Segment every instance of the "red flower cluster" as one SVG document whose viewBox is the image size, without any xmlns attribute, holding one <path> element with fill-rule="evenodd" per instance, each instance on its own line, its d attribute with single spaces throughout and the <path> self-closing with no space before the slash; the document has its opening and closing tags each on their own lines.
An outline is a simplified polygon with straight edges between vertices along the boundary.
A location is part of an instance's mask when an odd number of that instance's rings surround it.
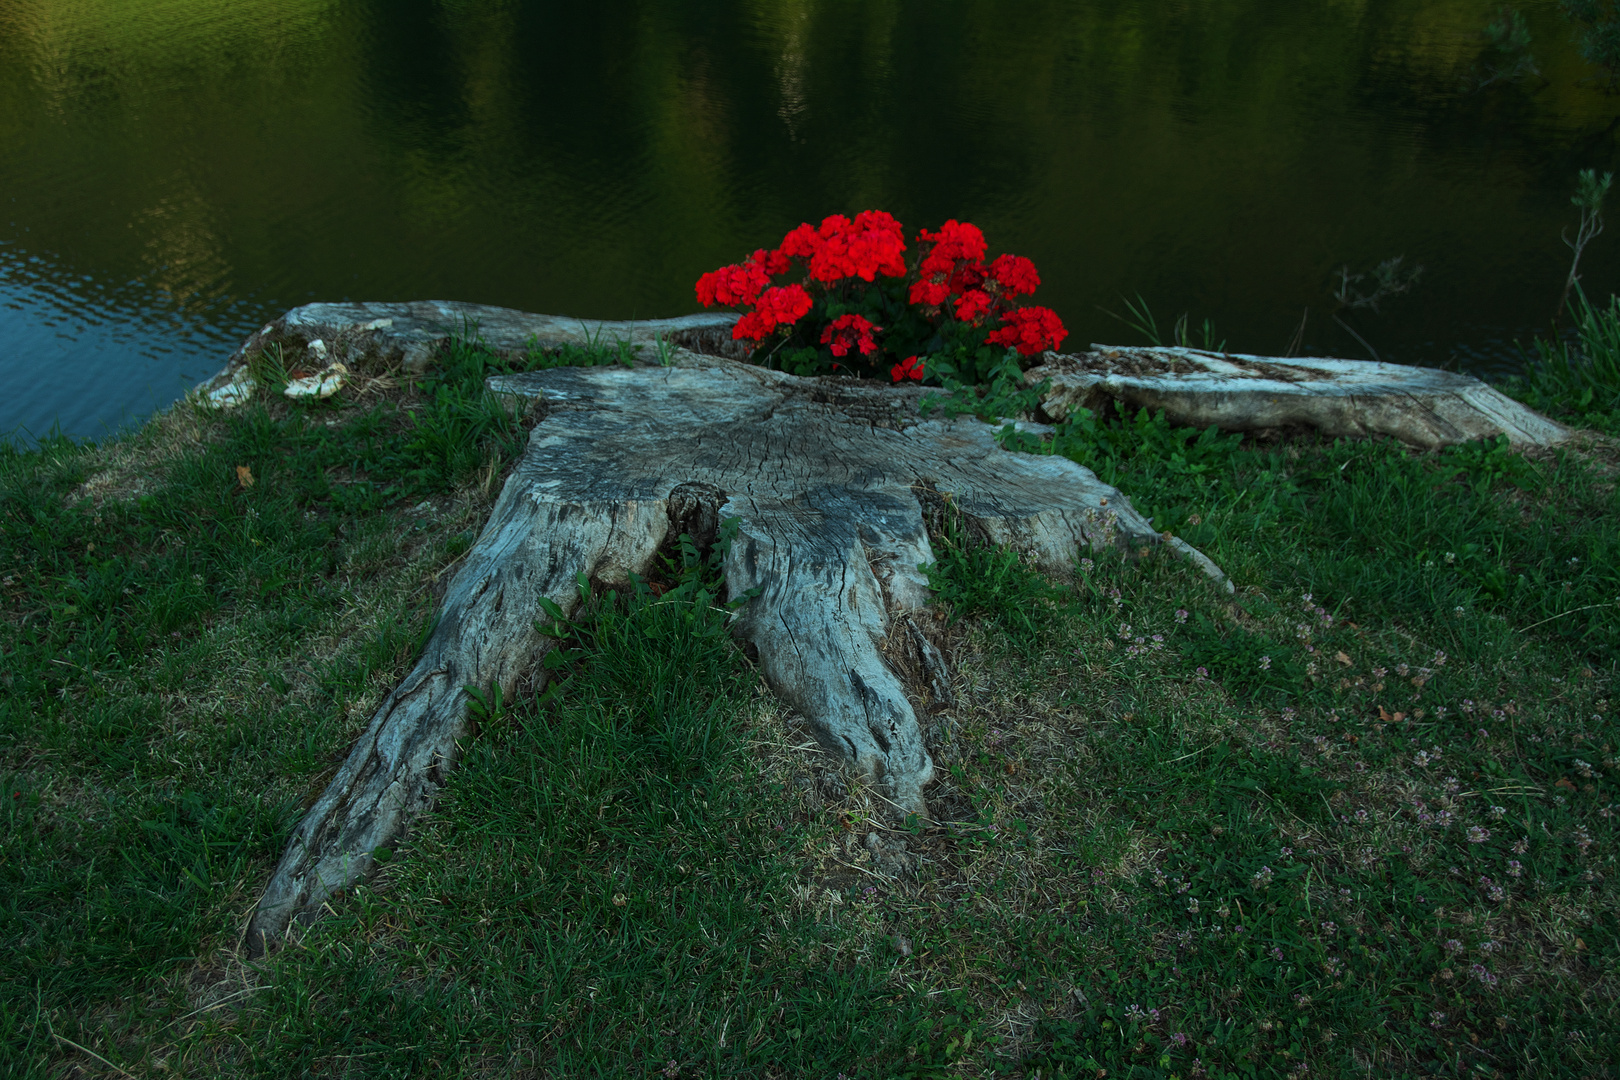
<svg viewBox="0 0 1620 1080">
<path fill-rule="evenodd" d="M 982 231 L 970 223 L 960 223 L 953 219 L 946 222 L 938 232 L 920 231 L 918 240 L 934 245 L 919 265 L 920 279 L 911 286 L 910 303 L 932 306 L 942 305 L 951 294 L 960 294 L 979 285 L 984 278 L 984 269 L 980 262 L 987 248 Z"/>
<path fill-rule="evenodd" d="M 978 289 L 969 289 L 956 300 L 955 314 L 958 320 L 966 322 L 974 322 L 990 312 L 993 306 L 993 299 L 988 292 Z"/>
<path fill-rule="evenodd" d="M 733 327 L 733 339 L 761 341 L 780 325 L 793 325 L 811 309 L 813 301 L 802 285 L 794 283 L 785 286 L 769 288 L 758 295 L 756 309 L 743 315 Z"/>
<path fill-rule="evenodd" d="M 838 294 L 847 307 L 853 281 L 875 282 L 878 276 L 905 277 L 907 272 L 903 226 L 885 211 L 863 211 L 853 218 L 831 214 L 817 228 L 804 223 L 787 234 L 778 249 L 758 249 L 747 260 L 701 275 L 696 285 L 697 298 L 706 307 L 717 304 L 748 309 L 733 327 L 733 339 L 761 342 L 780 327 L 791 327 L 813 310 L 819 310 L 817 296 Z M 959 332 L 988 335 L 978 341 L 1015 348 L 1026 357 L 1057 346 L 1067 334 L 1056 314 L 1043 307 L 1013 307 L 1013 298 L 1032 294 L 1041 281 L 1031 260 L 1004 253 L 985 266 L 986 241 L 978 227 L 952 219 L 935 232 L 921 230 L 917 240 L 925 247 L 909 290 L 909 302 L 921 310 L 894 325 L 908 327 L 919 318 L 939 329 L 953 315 Z M 884 328 L 852 312 L 826 322 L 818 339 L 837 358 L 854 352 L 865 358 L 882 351 L 873 337 Z M 893 379 L 923 379 L 924 364 L 912 355 L 892 368 Z M 797 259 L 804 263 L 806 282 L 772 287 L 771 280 L 791 270 Z M 908 341 L 915 330 L 902 328 L 891 331 Z"/>
<path fill-rule="evenodd" d="M 938 307 L 955 297 L 955 314 L 958 320 L 973 322 L 995 313 L 997 299 L 1032 294 L 1039 285 L 1039 277 L 1033 263 L 1025 257 L 1005 254 L 998 257 L 986 268 L 981 261 L 986 248 L 982 232 L 975 226 L 951 220 L 938 233 L 920 232 L 920 240 L 934 244 L 919 266 L 920 279 L 911 287 L 910 302 Z"/>
<path fill-rule="evenodd" d="M 906 249 L 901 224 L 884 211 L 862 211 L 852 221 L 842 215 L 828 216 L 818 229 L 804 223 L 786 235 L 779 250 L 780 257 L 801 257 L 809 260 L 809 277 L 816 282 L 830 283 L 844 278 L 857 277 L 871 283 L 879 273 L 889 276 L 903 276 L 906 272 L 903 255 Z"/>
<path fill-rule="evenodd" d="M 861 356 L 868 356 L 877 349 L 872 337 L 873 332 L 883 329 L 858 314 L 846 314 L 836 319 L 823 329 L 820 339 L 821 344 L 829 344 L 831 353 L 838 357 L 846 356 L 852 347 L 857 349 Z"/>
<path fill-rule="evenodd" d="M 892 381 L 899 382 L 908 377 L 914 380 L 921 380 L 924 376 L 924 364 L 920 362 L 916 356 L 909 356 L 891 369 Z"/>
<path fill-rule="evenodd" d="M 769 283 L 770 277 L 785 271 L 790 264 L 787 259 L 776 252 L 759 249 L 747 262 L 728 266 L 703 274 L 696 284 L 697 299 L 706 307 L 719 303 L 726 306 L 738 306 L 754 303 Z"/>
<path fill-rule="evenodd" d="M 790 258 L 779 250 L 757 249 L 750 258 L 750 262 L 763 268 L 766 274 L 772 277 L 779 275 L 788 271 L 792 265 Z M 1031 273 L 1033 268 L 1031 263 Z"/>
<path fill-rule="evenodd" d="M 987 275 L 999 284 L 1003 294 L 1009 297 L 1032 294 L 1039 285 L 1040 280 L 1032 261 L 1022 256 L 1003 254 L 991 262 Z"/>
<path fill-rule="evenodd" d="M 1015 348 L 1021 355 L 1030 356 L 1050 348 L 1055 350 L 1068 333 L 1055 313 L 1045 307 L 1023 307 L 1004 313 L 1002 328 L 991 332 L 986 339 L 990 344 L 1000 344 Z"/>
</svg>

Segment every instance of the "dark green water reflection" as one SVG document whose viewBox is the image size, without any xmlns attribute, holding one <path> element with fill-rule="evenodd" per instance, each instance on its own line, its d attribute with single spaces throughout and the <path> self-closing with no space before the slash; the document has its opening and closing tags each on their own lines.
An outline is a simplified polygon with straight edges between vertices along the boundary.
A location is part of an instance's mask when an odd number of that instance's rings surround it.
<svg viewBox="0 0 1620 1080">
<path fill-rule="evenodd" d="M 0 383 L 0 430 L 52 423 L 87 436 L 176 397 L 261 321 L 308 299 L 460 299 L 587 317 L 662 316 L 692 311 L 696 275 L 830 212 L 887 207 L 912 229 L 957 216 L 982 225 L 993 248 L 1032 256 L 1046 281 L 1037 299 L 1059 310 L 1079 343 L 1136 338 L 1098 310 L 1139 291 L 1166 322 L 1183 310 L 1212 318 L 1231 349 L 1282 352 L 1306 309 L 1305 351 L 1366 355 L 1330 317 L 1333 272 L 1401 254 L 1426 266 L 1420 286 L 1382 311 L 1346 315 L 1383 358 L 1490 370 L 1512 362 L 1511 338 L 1546 330 L 1568 263 L 1558 232 L 1576 219 L 1567 202 L 1578 168 L 1615 168 L 1617 100 L 1592 87 L 1553 3 L 1526 4 L 1543 78 L 1466 92 L 1495 0 L 1070 0 L 1066 2 L 676 2 L 565 3 L 275 0 L 0 0 Z M 1606 295 L 1620 279 L 1620 228 L 1596 241 L 1585 261 L 1588 290 Z"/>
</svg>

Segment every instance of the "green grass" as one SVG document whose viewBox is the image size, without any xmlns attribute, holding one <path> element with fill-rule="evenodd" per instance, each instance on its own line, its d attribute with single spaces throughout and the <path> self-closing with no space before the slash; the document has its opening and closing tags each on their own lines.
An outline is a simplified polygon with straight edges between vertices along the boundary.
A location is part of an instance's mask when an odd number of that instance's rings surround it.
<svg viewBox="0 0 1620 1080">
<path fill-rule="evenodd" d="M 309 406 L 269 399 L 226 415 L 175 410 L 125 442 L 0 452 L 0 1074 L 22 1076 L 1099 1076 L 1594 1076 L 1616 1057 L 1615 698 L 1620 560 L 1612 443 L 1524 456 L 1494 441 L 1423 455 L 1383 442 L 1263 441 L 1177 429 L 1150 415 L 1078 417 L 1042 444 L 1008 433 L 1009 445 L 1073 457 L 1132 495 L 1135 506 L 1216 558 L 1239 586 L 1228 598 L 1176 559 L 1091 553 L 1057 583 L 1035 576 L 1011 553 L 973 545 L 947 512 L 935 539 L 936 631 L 959 673 L 958 705 L 926 721 L 939 778 L 929 792 L 933 821 L 901 821 L 814 751 L 726 634 L 714 561 L 679 550 L 649 583 L 591 597 L 552 656 L 553 690 L 485 705 L 442 800 L 373 881 L 338 898 L 308 938 L 256 965 L 241 958 L 241 927 L 300 810 L 319 793 L 381 698 L 415 658 L 445 576 L 468 547 L 530 420 L 480 387 L 497 359 L 463 341 L 414 386 L 363 373 L 342 396 Z M 895 876 L 871 851 L 877 839 L 904 840 L 917 869 Z"/>
<path fill-rule="evenodd" d="M 951 770 L 981 824 L 1029 800 L 1004 765 L 1049 760 L 1055 724 L 1067 773 L 1040 795 L 1046 828 L 1026 824 L 1066 875 L 1048 870 L 1043 890 L 1071 900 L 1023 934 L 1041 943 L 1039 965 L 1018 975 L 1056 1007 L 1068 983 L 1082 994 L 1034 1024 L 1030 1059 L 1060 1075 L 1283 1074 L 1306 1064 L 1316 1074 L 1582 1074 L 1615 1055 L 1612 781 L 1616 735 L 1611 702 L 1620 632 L 1613 471 L 1564 452 L 1531 463 L 1497 442 L 1420 456 L 1383 442 L 1249 446 L 1139 416 L 1092 431 L 1086 421 L 1059 430 L 1057 446 L 1139 496 L 1136 502 L 1225 565 L 1240 585 L 1236 605 L 1194 585 L 1185 569 L 1152 563 L 1131 574 L 1093 564 L 1069 592 L 1069 620 L 1032 664 L 997 633 L 982 644 L 996 691 L 1052 710 L 1018 729 L 996 718 L 1003 754 Z"/>
<path fill-rule="evenodd" d="M 544 1068 L 562 1076 L 623 1075 L 662 1070 L 670 1061 L 705 1076 L 855 1072 L 866 1053 L 901 1055 L 919 1002 L 892 1002 L 884 965 L 843 957 L 814 920 L 795 917 L 796 866 L 789 857 L 805 828 L 750 765 L 744 723 L 755 694 L 752 676 L 725 631 L 725 612 L 706 591 L 602 597 L 581 620 L 566 685 L 553 699 L 485 718 L 487 732 L 471 747 L 434 824 L 407 844 L 394 868 L 277 964 L 275 979 L 232 1033 L 250 1074 L 389 1075 Z"/>
<path fill-rule="evenodd" d="M 497 474 L 518 447 L 524 430 L 508 406 L 482 391 L 482 362 L 463 343 L 452 350 L 440 375 L 406 396 L 299 408 L 274 401 L 213 418 L 180 408 L 133 440 L 98 451 L 57 440 L 28 453 L 0 447 L 0 577 L 5 619 L 0 631 L 0 767 L 7 816 L 0 867 L 0 924 L 10 969 L 0 996 L 0 1055 L 26 1072 L 56 1050 L 37 1023 L 54 1009 L 101 1009 L 144 980 L 167 980 L 230 934 L 221 919 L 250 895 L 331 756 L 417 648 L 432 609 L 409 579 L 442 562 L 454 538 L 475 528 L 485 490 L 454 495 L 455 485 Z M 24 1032 L 30 1065 L 11 1060 Z M 56 1033 L 74 1038 L 77 1018 Z"/>
</svg>

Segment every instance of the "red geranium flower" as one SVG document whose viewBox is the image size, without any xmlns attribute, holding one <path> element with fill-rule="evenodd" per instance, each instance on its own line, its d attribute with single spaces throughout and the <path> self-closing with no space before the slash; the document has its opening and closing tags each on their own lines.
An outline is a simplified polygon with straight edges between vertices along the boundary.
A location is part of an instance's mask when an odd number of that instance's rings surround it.
<svg viewBox="0 0 1620 1080">
<path fill-rule="evenodd" d="M 770 311 L 777 323 L 790 324 L 795 322 L 810 310 L 813 302 L 807 291 L 796 282 L 785 286 L 771 288 L 761 295 L 758 305 L 760 309 Z"/>
<path fill-rule="evenodd" d="M 906 272 L 903 255 L 905 248 L 902 226 L 890 215 L 882 211 L 862 211 L 853 221 L 842 215 L 829 215 L 817 229 L 803 223 L 786 236 L 779 251 L 784 256 L 808 258 L 811 280 L 828 283 L 853 276 L 871 283 L 879 272 L 888 276 L 903 276 Z"/>
<path fill-rule="evenodd" d="M 857 348 L 861 356 L 868 356 L 877 349 L 871 334 L 882 329 L 858 314 L 846 314 L 836 319 L 823 329 L 820 339 L 822 344 L 830 344 L 830 350 L 834 356 L 846 356 L 852 347 Z"/>
<path fill-rule="evenodd" d="M 986 249 L 982 232 L 970 223 L 961 223 L 953 220 L 946 222 L 938 232 L 920 231 L 918 241 L 933 244 L 918 266 L 919 278 L 910 289 L 910 303 L 940 306 L 952 295 L 961 295 L 977 288 L 985 279 L 985 269 L 980 261 Z"/>
<path fill-rule="evenodd" d="M 1003 293 L 1010 297 L 1033 294 L 1041 281 L 1031 260 L 1021 256 L 1003 254 L 991 262 L 989 269 L 989 276 L 1001 285 Z"/>
<path fill-rule="evenodd" d="M 886 211 L 867 210 L 852 217 L 829 215 L 818 225 L 802 224 L 787 233 L 778 249 L 761 248 L 737 264 L 702 275 L 696 292 L 705 307 L 720 304 L 739 307 L 743 314 L 733 328 L 733 338 L 763 343 L 772 333 L 812 315 L 813 322 L 801 331 L 805 344 L 817 338 L 841 362 L 831 365 L 835 372 L 858 356 L 877 368 L 885 359 L 885 350 L 873 337 L 884 329 L 853 313 L 830 319 L 827 307 L 846 304 L 867 292 L 856 282 L 874 283 L 879 275 L 906 278 L 904 230 Z M 982 231 L 972 224 L 952 219 L 935 231 L 921 230 L 916 237 L 922 252 L 907 291 L 920 319 L 934 329 L 960 335 L 970 351 L 978 342 L 1010 347 L 1027 357 L 1061 344 L 1068 331 L 1048 308 L 1013 308 L 1016 298 L 1032 294 L 1041 282 L 1033 263 L 1025 257 L 1003 254 L 985 266 L 986 243 Z M 895 381 L 924 379 L 924 365 L 910 355 L 890 370 Z M 787 273 L 802 274 L 801 282 L 774 288 L 770 282 Z M 954 321 L 955 330 L 940 324 Z"/>
<path fill-rule="evenodd" d="M 914 354 L 892 367 L 891 372 L 892 381 L 898 382 L 907 377 L 920 381 L 924 376 L 924 366 Z"/>
<path fill-rule="evenodd" d="M 938 273 L 949 273 L 960 259 L 973 263 L 983 258 L 987 247 L 982 231 L 970 223 L 961 223 L 953 219 L 946 222 L 937 233 L 931 233 L 926 229 L 919 231 L 919 241 L 932 243 L 933 247 L 919 268 L 925 277 Z"/>
<path fill-rule="evenodd" d="M 990 312 L 992 305 L 992 299 L 988 293 L 978 289 L 972 289 L 965 292 L 956 303 L 956 319 L 966 322 L 971 322 Z"/>
<path fill-rule="evenodd" d="M 792 257 L 809 258 L 813 256 L 820 242 L 816 229 L 808 223 L 804 223 L 789 232 L 784 238 L 779 250 L 782 255 Z"/>
<path fill-rule="evenodd" d="M 697 298 L 706 308 L 716 303 L 728 306 L 751 304 L 757 300 L 761 292 L 768 284 L 769 276 L 765 268 L 754 260 L 742 264 L 727 266 L 702 275 L 696 285 Z"/>
<path fill-rule="evenodd" d="M 987 342 L 1016 348 L 1021 355 L 1030 356 L 1049 348 L 1055 349 L 1068 334 L 1057 315 L 1046 307 L 1021 307 L 1003 315 L 1003 327 L 987 335 Z"/>
<path fill-rule="evenodd" d="M 791 264 L 789 258 L 779 250 L 770 250 L 762 248 L 754 252 L 750 259 L 751 262 L 763 268 L 766 274 L 772 278 L 789 270 Z"/>
<path fill-rule="evenodd" d="M 733 340 L 746 340 L 759 342 L 771 333 L 775 325 L 764 313 L 758 311 L 746 312 L 734 325 L 732 332 Z"/>
<path fill-rule="evenodd" d="M 909 299 L 910 304 L 921 304 L 929 306 L 940 306 L 949 298 L 950 291 L 948 286 L 943 280 L 939 281 L 924 279 L 913 283 L 910 290 Z"/>
<path fill-rule="evenodd" d="M 878 273 L 893 277 L 904 276 L 906 272 L 904 258 L 905 246 L 902 225 L 885 211 L 863 211 L 856 216 L 849 233 L 848 252 L 850 268 L 854 275 L 870 283 Z"/>
<path fill-rule="evenodd" d="M 796 282 L 786 286 L 769 288 L 759 295 L 755 310 L 744 314 L 734 326 L 732 335 L 735 340 L 761 341 L 779 325 L 791 325 L 810 310 L 813 302 L 805 289 Z"/>
<path fill-rule="evenodd" d="M 947 278 L 947 286 L 952 294 L 960 295 L 980 287 L 987 277 L 986 268 L 979 262 L 969 262 L 961 265 Z"/>
</svg>

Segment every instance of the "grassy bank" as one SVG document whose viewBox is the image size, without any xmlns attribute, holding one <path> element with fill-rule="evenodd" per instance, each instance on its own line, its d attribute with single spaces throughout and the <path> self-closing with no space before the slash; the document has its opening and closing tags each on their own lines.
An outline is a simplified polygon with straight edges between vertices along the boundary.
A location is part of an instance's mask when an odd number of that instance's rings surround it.
<svg viewBox="0 0 1620 1080">
<path fill-rule="evenodd" d="M 1384 442 L 1269 441 L 1178 431 L 1147 415 L 1073 423 L 1039 451 L 1068 453 L 1132 495 L 1137 506 L 1217 559 L 1239 584 L 1234 602 L 1174 560 L 1083 559 L 1072 583 L 1039 580 L 1007 553 L 972 547 L 947 521 L 936 539 L 938 617 L 954 641 L 961 704 L 933 719 L 933 821 L 898 822 L 813 750 L 724 633 L 713 564 L 676 551 L 647 590 L 595 597 L 573 628 L 554 693 L 488 706 L 439 807 L 371 885 L 344 896 L 304 942 L 254 966 L 237 949 L 245 918 L 298 813 L 324 786 L 381 697 L 409 666 L 442 589 L 525 435 L 526 418 L 480 390 L 490 358 L 459 347 L 419 386 L 373 372 L 328 402 L 296 406 L 273 394 L 232 414 L 173 411 L 122 443 L 0 452 L 0 795 L 0 1073 L 22 1076 L 941 1076 L 1604 1075 L 1617 1046 L 1615 795 L 1620 568 L 1614 444 L 1595 437 L 1529 457 L 1492 442 L 1421 455 Z M 1607 423 L 1597 403 L 1549 381 L 1520 391 L 1577 422 Z"/>
</svg>

